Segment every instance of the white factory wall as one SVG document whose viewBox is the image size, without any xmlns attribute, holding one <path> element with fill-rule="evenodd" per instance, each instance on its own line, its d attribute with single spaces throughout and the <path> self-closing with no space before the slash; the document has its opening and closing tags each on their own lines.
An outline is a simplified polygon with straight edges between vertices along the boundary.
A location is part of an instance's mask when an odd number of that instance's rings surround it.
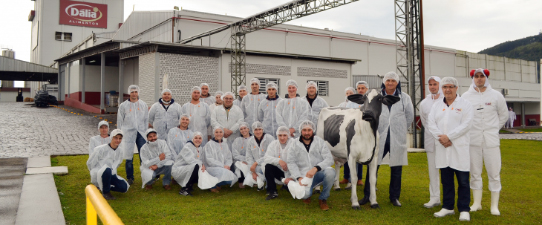
<svg viewBox="0 0 542 225">
<path fill-rule="evenodd" d="M 124 64 L 123 77 L 123 86 L 121 91 L 125 94 L 127 94 L 128 88 L 130 85 L 139 83 L 139 57 L 134 57 L 136 58 L 132 58 L 123 60 Z"/>
<path fill-rule="evenodd" d="M 18 96 L 18 92 L 16 91 L 9 91 L 11 92 L 4 91 L 0 91 L 0 102 L 16 102 L 16 97 Z M 34 94 L 33 96 L 30 92 L 22 92 L 23 100 L 27 97 L 34 98 Z"/>
</svg>

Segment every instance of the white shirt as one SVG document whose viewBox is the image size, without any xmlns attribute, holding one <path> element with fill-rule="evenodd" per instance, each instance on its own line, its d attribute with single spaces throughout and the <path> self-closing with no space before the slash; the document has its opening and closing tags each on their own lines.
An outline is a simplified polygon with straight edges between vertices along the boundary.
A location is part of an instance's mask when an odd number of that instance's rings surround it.
<svg viewBox="0 0 542 225">
<path fill-rule="evenodd" d="M 420 117 L 422 124 L 426 129 L 427 127 L 427 119 L 434 103 L 441 101 L 443 101 L 444 95 L 441 93 L 438 98 L 434 98 L 432 94 L 427 95 L 425 99 L 420 103 Z M 424 134 L 424 144 L 426 152 L 434 152 L 435 150 L 435 146 L 434 142 L 435 140 L 428 130 L 426 130 Z"/>
</svg>

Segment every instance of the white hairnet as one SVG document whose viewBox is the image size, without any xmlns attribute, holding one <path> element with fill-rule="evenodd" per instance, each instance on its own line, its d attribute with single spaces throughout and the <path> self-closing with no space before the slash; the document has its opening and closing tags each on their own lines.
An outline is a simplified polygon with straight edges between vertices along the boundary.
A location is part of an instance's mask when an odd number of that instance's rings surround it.
<svg viewBox="0 0 542 225">
<path fill-rule="evenodd" d="M 277 129 L 276 134 L 278 137 L 281 134 L 285 134 L 289 136 L 290 132 L 289 128 L 288 128 L 285 126 L 281 126 Z"/>
<path fill-rule="evenodd" d="M 172 93 L 170 89 L 165 89 L 161 92 L 161 96 L 162 95 L 167 92 L 169 92 L 171 95 Z"/>
<path fill-rule="evenodd" d="M 187 114 L 183 114 L 179 117 L 182 118 L 184 118 L 185 117 L 189 119 L 190 119 L 190 116 Z"/>
<path fill-rule="evenodd" d="M 470 74 L 471 78 L 474 78 L 474 75 L 477 73 L 482 73 L 486 78 L 484 85 L 484 87 L 488 87 L 489 85 L 489 79 L 490 71 L 488 69 L 478 68 L 479 69 L 475 69 L 471 70 Z M 475 79 L 472 79 L 472 83 L 473 87 L 476 87 L 474 80 Z"/>
<path fill-rule="evenodd" d="M 386 73 L 383 78 L 383 82 L 384 84 L 387 80 L 392 79 L 396 81 L 397 82 L 401 81 L 400 80 L 399 76 L 395 73 L 395 72 L 391 71 L 387 73 Z"/>
<path fill-rule="evenodd" d="M 442 86 L 440 77 L 436 76 L 432 76 L 428 78 L 427 82 L 429 85 L 429 81 L 432 80 L 433 80 L 439 83 L 439 88 L 438 93 L 436 94 L 432 94 L 431 92 L 431 96 L 436 97 L 437 94 L 442 94 L 443 94 L 442 90 Z"/>
<path fill-rule="evenodd" d="M 441 87 L 445 85 L 450 84 L 454 85 L 454 87 L 458 87 L 458 82 L 456 78 L 452 77 L 445 77 L 441 80 L 440 84 L 440 88 Z"/>
<path fill-rule="evenodd" d="M 109 123 L 107 121 L 101 120 L 103 121 L 100 121 L 98 125 L 98 129 L 101 129 L 99 128 L 103 125 L 106 125 L 109 129 Z"/>
<path fill-rule="evenodd" d="M 260 85 L 260 80 L 258 78 L 254 78 L 250 80 L 250 84 L 255 83 L 259 85 Z"/>
<path fill-rule="evenodd" d="M 222 126 L 217 126 L 213 127 L 213 134 L 215 130 L 216 131 L 218 129 L 222 130 L 223 131 L 224 131 Z"/>
<path fill-rule="evenodd" d="M 298 85 L 296 81 L 295 80 L 291 80 L 291 79 L 287 81 L 286 84 L 287 87 L 292 86 L 296 86 L 294 87 L 298 88 Z"/>
<path fill-rule="evenodd" d="M 263 124 L 261 122 L 257 121 L 255 121 L 252 125 L 252 130 L 261 129 L 263 129 Z"/>
<path fill-rule="evenodd" d="M 299 130 L 303 130 L 301 129 L 308 127 L 312 130 L 314 131 L 315 126 L 313 122 L 309 120 L 306 120 L 302 122 L 301 123 L 299 127 Z"/>
<path fill-rule="evenodd" d="M 356 88 L 360 85 L 364 85 L 368 90 L 369 88 L 369 86 L 367 82 L 365 81 L 360 81 L 356 82 Z"/>
<path fill-rule="evenodd" d="M 248 123 L 244 122 L 240 122 L 242 123 L 239 123 L 239 129 L 242 127 L 250 128 Z"/>
<path fill-rule="evenodd" d="M 146 131 L 145 135 L 147 138 L 149 134 L 152 133 L 156 133 L 157 135 L 157 131 L 156 130 L 152 128 L 148 128 Z"/>
<path fill-rule="evenodd" d="M 440 83 L 441 81 L 441 79 L 437 76 L 432 76 L 428 78 L 427 82 L 429 82 L 431 80 L 435 80 L 435 81 Z"/>
<path fill-rule="evenodd" d="M 209 86 L 207 83 L 201 83 L 200 86 L 200 88 L 204 86 L 210 87 Z"/>
<path fill-rule="evenodd" d="M 140 90 L 139 87 L 136 85 L 130 85 L 128 88 L 128 93 L 130 93 L 134 90 L 138 92 L 139 94 Z"/>
<path fill-rule="evenodd" d="M 238 87 L 238 92 L 237 90 L 238 94 L 239 94 L 241 90 L 245 90 L 246 92 L 247 89 L 245 85 L 241 85 L 239 86 Z"/>
<path fill-rule="evenodd" d="M 356 93 L 355 89 L 352 87 L 348 87 L 345 89 L 345 93 L 350 90 L 351 91 L 354 93 Z"/>
<path fill-rule="evenodd" d="M 198 136 L 202 137 L 203 139 L 203 136 L 201 132 L 197 131 L 195 132 L 194 133 L 194 137 L 192 139 L 193 141 L 195 137 Z"/>
<path fill-rule="evenodd" d="M 119 129 L 114 129 L 111 133 L 111 137 L 115 137 L 115 136 L 119 135 L 123 136 L 123 134 L 121 130 Z"/>
<path fill-rule="evenodd" d="M 277 90 L 277 86 L 276 83 L 272 82 L 270 82 L 266 85 L 266 89 L 273 88 L 276 90 Z"/>
<path fill-rule="evenodd" d="M 232 98 L 235 98 L 235 95 L 231 92 L 228 92 L 224 93 L 221 97 L 222 100 L 224 100 L 224 97 L 228 95 L 232 96 Z"/>
<path fill-rule="evenodd" d="M 201 94 L 201 88 L 197 86 L 194 86 L 191 91 L 192 94 L 194 91 L 199 91 Z"/>
<path fill-rule="evenodd" d="M 214 97 L 215 95 L 215 97 L 219 95 L 222 96 L 224 93 L 221 91 L 216 91 Z"/>
<path fill-rule="evenodd" d="M 306 85 L 306 89 L 309 89 L 307 88 L 312 87 L 316 88 L 317 92 L 318 91 L 318 87 L 316 83 L 317 82 L 312 81 L 308 81 Z"/>
</svg>

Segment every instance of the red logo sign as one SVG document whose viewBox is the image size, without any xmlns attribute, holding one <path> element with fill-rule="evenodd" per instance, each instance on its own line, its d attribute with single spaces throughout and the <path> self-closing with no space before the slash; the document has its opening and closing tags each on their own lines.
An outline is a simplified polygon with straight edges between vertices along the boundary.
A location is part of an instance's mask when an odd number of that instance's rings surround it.
<svg viewBox="0 0 542 225">
<path fill-rule="evenodd" d="M 99 4 L 66 0 L 60 0 L 60 9 L 59 24 L 63 24 L 77 26 L 81 26 L 101 28 L 107 28 L 107 4 Z"/>
</svg>

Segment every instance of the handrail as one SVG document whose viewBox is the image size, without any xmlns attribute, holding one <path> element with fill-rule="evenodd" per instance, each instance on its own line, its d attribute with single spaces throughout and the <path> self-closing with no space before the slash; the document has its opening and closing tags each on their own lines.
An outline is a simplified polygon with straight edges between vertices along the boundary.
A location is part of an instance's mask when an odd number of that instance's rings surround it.
<svg viewBox="0 0 542 225">
<path fill-rule="evenodd" d="M 107 202 L 103 197 L 100 191 L 94 185 L 90 184 L 85 187 L 86 201 L 86 210 L 87 224 L 97 225 L 97 216 L 99 216 L 101 221 L 105 225 L 119 225 L 124 224 L 118 216 Z"/>
</svg>

